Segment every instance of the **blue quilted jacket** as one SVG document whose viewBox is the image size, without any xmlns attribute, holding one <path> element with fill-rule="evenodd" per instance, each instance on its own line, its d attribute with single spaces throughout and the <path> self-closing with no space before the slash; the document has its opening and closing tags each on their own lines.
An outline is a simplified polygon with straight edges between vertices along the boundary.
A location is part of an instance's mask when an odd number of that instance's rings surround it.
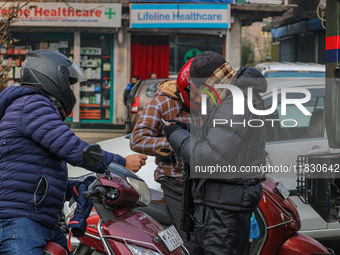
<svg viewBox="0 0 340 255">
<path fill-rule="evenodd" d="M 104 172 L 103 166 L 99 164 L 91 168 L 83 162 L 82 152 L 87 143 L 81 140 L 64 124 L 58 111 L 49 98 L 32 89 L 21 87 L 9 87 L 0 94 L 0 218 L 6 218 L 25 217 L 39 222 L 51 228 L 57 226 L 63 206 L 67 181 L 67 169 L 66 162 L 97 172 Z M 125 157 L 103 151 L 105 163 L 116 162 L 125 166 Z"/>
</svg>

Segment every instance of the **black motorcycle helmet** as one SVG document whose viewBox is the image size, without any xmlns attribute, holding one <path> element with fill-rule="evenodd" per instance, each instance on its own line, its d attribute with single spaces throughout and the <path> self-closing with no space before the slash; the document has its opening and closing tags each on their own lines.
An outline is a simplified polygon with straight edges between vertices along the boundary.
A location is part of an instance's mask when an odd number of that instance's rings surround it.
<svg viewBox="0 0 340 255">
<path fill-rule="evenodd" d="M 67 116 L 70 115 L 76 102 L 76 99 L 70 86 L 78 82 L 87 80 L 84 74 L 75 63 L 71 61 L 64 55 L 58 52 L 49 50 L 36 50 L 26 54 L 26 58 L 23 64 L 21 72 L 21 85 L 27 85 L 35 87 L 39 90 L 43 90 L 47 95 L 53 97 L 58 100 L 64 109 Z"/>
</svg>

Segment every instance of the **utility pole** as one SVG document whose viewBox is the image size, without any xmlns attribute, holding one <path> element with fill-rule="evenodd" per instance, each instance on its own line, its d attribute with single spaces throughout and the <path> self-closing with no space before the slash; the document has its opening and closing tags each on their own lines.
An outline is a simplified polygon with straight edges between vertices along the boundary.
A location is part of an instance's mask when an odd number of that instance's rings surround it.
<svg viewBox="0 0 340 255">
<path fill-rule="evenodd" d="M 323 6 L 326 1 L 320 0 L 319 8 L 320 7 L 319 13 L 323 13 L 323 8 L 326 8 L 326 22 L 323 17 L 321 22 L 326 23 L 326 75 L 325 115 L 326 129 L 330 148 L 340 148 L 340 67 L 339 63 L 340 57 L 340 0 L 327 0 L 326 6 Z"/>
</svg>

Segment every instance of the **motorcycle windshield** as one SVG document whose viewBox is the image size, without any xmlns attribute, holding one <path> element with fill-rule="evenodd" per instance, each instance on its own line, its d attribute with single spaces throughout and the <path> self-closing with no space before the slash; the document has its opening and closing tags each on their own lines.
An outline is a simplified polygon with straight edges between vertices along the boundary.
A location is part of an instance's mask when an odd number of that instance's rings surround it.
<svg viewBox="0 0 340 255">
<path fill-rule="evenodd" d="M 118 164 L 113 162 L 108 167 L 108 168 L 110 172 L 115 174 L 126 180 L 127 180 L 127 177 L 133 178 L 143 182 L 145 181 L 139 177 L 131 171 L 124 167 Z"/>
</svg>

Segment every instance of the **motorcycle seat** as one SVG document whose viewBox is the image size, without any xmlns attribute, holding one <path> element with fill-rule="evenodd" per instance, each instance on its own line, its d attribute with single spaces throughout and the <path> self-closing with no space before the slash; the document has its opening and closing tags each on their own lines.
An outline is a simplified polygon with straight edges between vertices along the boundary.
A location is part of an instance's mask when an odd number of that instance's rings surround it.
<svg viewBox="0 0 340 255">
<path fill-rule="evenodd" d="M 66 255 L 68 254 L 66 250 L 63 247 L 56 243 L 52 242 L 48 242 L 45 247 L 44 249 L 45 253 L 45 254 L 56 255 Z"/>
<path fill-rule="evenodd" d="M 168 226 L 174 224 L 169 210 L 165 202 L 163 194 L 161 191 L 150 189 L 150 191 L 152 198 L 152 202 L 146 207 L 138 207 L 134 209 L 140 211 L 141 211 L 147 214 L 164 226 Z"/>
</svg>

